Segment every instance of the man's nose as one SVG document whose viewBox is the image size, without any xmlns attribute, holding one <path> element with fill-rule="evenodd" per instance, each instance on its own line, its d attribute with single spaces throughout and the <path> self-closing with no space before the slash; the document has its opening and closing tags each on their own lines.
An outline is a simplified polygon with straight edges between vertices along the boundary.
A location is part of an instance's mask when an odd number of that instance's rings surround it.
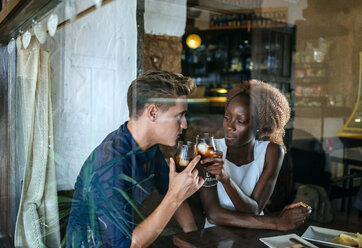
<svg viewBox="0 0 362 248">
<path fill-rule="evenodd" d="M 183 116 L 181 120 L 181 128 L 183 129 L 187 129 L 187 121 L 185 116 Z"/>
</svg>

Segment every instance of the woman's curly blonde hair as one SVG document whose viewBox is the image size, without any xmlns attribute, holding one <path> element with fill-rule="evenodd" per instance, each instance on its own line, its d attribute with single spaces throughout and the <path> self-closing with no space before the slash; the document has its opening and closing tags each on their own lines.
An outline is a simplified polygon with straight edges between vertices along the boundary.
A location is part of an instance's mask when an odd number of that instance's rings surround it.
<svg viewBox="0 0 362 248">
<path fill-rule="evenodd" d="M 283 94 L 278 89 L 267 83 L 257 80 L 249 80 L 241 83 L 232 88 L 229 92 L 227 98 L 226 109 L 232 99 L 239 95 L 246 95 L 250 97 L 251 103 L 255 105 L 258 118 L 257 123 L 257 139 L 259 140 L 270 141 L 283 147 L 284 151 L 287 151 L 283 141 L 283 137 L 285 133 L 284 127 L 290 119 L 290 108 L 287 100 Z"/>
</svg>

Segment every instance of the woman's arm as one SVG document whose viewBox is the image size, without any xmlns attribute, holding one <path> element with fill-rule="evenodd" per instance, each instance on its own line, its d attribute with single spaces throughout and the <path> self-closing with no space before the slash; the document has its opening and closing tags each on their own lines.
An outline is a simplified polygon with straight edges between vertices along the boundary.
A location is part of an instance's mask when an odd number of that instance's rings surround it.
<svg viewBox="0 0 362 248">
<path fill-rule="evenodd" d="M 213 165 L 206 167 L 208 171 L 216 176 L 218 180 L 222 183 L 224 188 L 234 205 L 235 209 L 239 211 L 244 213 L 259 214 L 264 208 L 273 191 L 279 171 L 283 161 L 284 156 L 284 152 L 282 148 L 278 145 L 274 143 L 269 143 L 267 149 L 265 157 L 264 168 L 262 173 L 250 197 L 241 190 L 239 186 L 235 183 L 225 171 L 223 167 L 223 163 L 215 159 Z"/>
<path fill-rule="evenodd" d="M 210 188 L 203 187 L 200 191 L 201 200 L 209 222 L 218 225 L 224 225 L 238 227 L 261 229 L 288 230 L 293 229 L 302 224 L 304 220 L 308 215 L 308 208 L 302 207 L 300 203 L 287 206 L 280 214 L 273 216 L 262 216 L 242 213 L 225 209 L 220 206 L 217 191 L 217 187 L 208 187 Z"/>
<path fill-rule="evenodd" d="M 279 145 L 274 143 L 269 143 L 266 153 L 265 157 L 264 168 L 262 173 L 252 193 L 251 198 L 255 199 L 258 204 L 258 208 L 259 214 L 263 210 L 267 202 L 270 198 L 274 190 L 275 185 L 279 174 L 280 169 L 282 165 L 284 157 L 284 152 L 283 148 Z"/>
<path fill-rule="evenodd" d="M 179 224 L 183 230 L 185 232 L 189 232 L 197 230 L 197 226 L 196 226 L 194 218 L 190 207 L 186 199 L 180 206 L 175 213 L 174 216 L 176 220 Z"/>
</svg>

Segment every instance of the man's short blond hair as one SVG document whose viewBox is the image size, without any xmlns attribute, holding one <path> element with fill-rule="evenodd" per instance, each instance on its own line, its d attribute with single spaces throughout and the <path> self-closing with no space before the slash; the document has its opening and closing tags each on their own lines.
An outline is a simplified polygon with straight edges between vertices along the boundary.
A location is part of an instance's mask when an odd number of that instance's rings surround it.
<svg viewBox="0 0 362 248">
<path fill-rule="evenodd" d="M 162 111 L 166 111 L 171 106 L 175 105 L 176 98 L 184 96 L 188 96 L 191 94 L 195 87 L 193 80 L 189 77 L 184 76 L 180 74 L 164 71 L 147 71 L 136 78 L 131 84 L 128 89 L 127 97 L 127 101 L 129 112 L 129 117 L 137 119 L 144 111 L 148 104 L 152 103 L 158 106 Z"/>
</svg>

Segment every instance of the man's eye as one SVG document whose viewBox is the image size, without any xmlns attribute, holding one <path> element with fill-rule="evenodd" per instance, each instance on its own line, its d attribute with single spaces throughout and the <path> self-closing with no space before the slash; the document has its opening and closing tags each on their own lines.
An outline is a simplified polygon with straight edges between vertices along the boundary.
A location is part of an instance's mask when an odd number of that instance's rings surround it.
<svg viewBox="0 0 362 248">
<path fill-rule="evenodd" d="M 177 121 L 178 120 L 181 120 L 183 118 L 184 114 L 180 114 L 176 116 Z"/>
<path fill-rule="evenodd" d="M 230 117 L 229 116 L 224 116 L 224 120 L 228 120 L 226 121 L 230 120 Z"/>
</svg>

